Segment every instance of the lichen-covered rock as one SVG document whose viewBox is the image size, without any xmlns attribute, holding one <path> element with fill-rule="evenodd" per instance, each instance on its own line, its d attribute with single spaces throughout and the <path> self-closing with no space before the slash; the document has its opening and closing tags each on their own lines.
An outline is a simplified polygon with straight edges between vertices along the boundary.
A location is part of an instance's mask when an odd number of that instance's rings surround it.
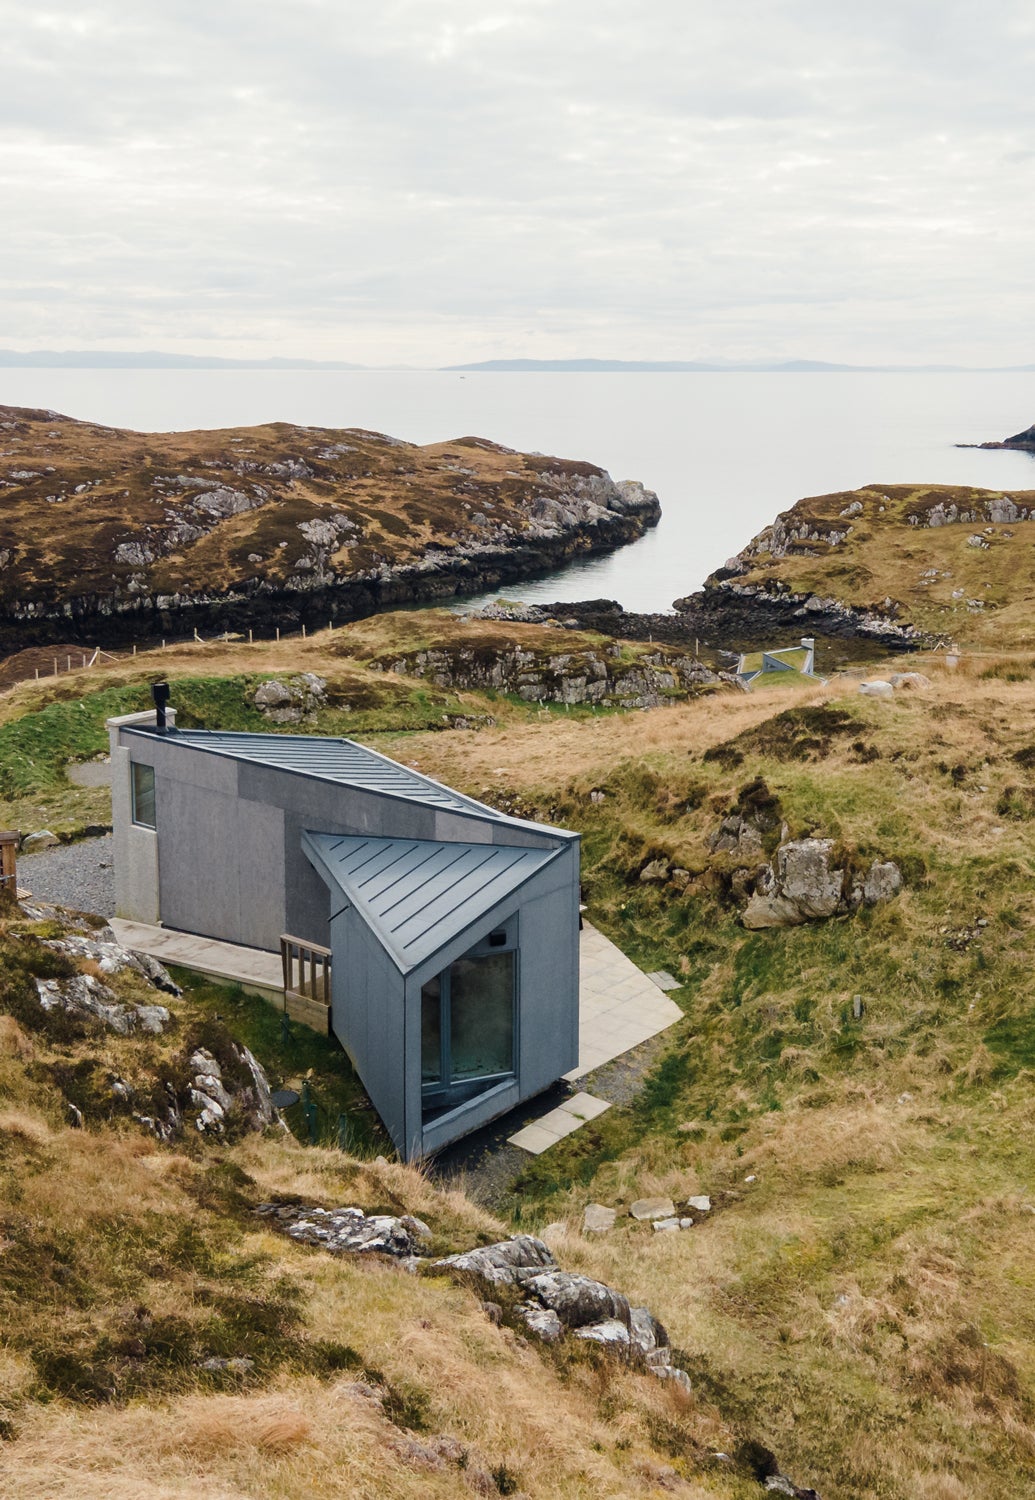
<svg viewBox="0 0 1035 1500">
<path fill-rule="evenodd" d="M 616 1319 L 628 1327 L 630 1312 L 628 1298 L 604 1284 L 582 1274 L 551 1269 L 532 1277 L 525 1284 L 525 1290 L 531 1293 L 545 1306 L 551 1308 L 568 1328 L 578 1328 L 592 1324 Z"/>
<path fill-rule="evenodd" d="M 528 1302 L 519 1306 L 519 1312 L 529 1330 L 545 1342 L 552 1343 L 560 1341 L 564 1335 L 564 1326 L 558 1315 L 553 1309 L 544 1307 L 535 1303 Z"/>
<path fill-rule="evenodd" d="M 150 955 L 124 948 L 115 940 L 110 928 L 104 926 L 96 938 L 78 934 L 66 934 L 62 939 L 45 939 L 42 946 L 75 958 L 92 960 L 104 974 L 114 975 L 129 969 L 141 975 L 156 987 L 176 997 L 182 993 L 162 964 Z"/>
<path fill-rule="evenodd" d="M 118 1035 L 126 1037 L 136 1032 L 156 1035 L 165 1030 L 172 1018 L 170 1012 L 161 1005 L 139 1005 L 122 1003 L 109 988 L 93 975 L 78 974 L 64 979 L 36 979 L 37 996 L 44 1011 L 62 1010 L 68 1014 L 96 1020 Z"/>
<path fill-rule="evenodd" d="M 256 1208 L 256 1213 L 266 1219 L 274 1227 L 298 1242 L 324 1249 L 334 1254 L 381 1254 L 404 1260 L 424 1255 L 431 1231 L 424 1222 L 411 1216 L 367 1215 L 359 1208 L 350 1206 L 327 1210 L 320 1207 L 266 1203 Z"/>
<path fill-rule="evenodd" d="M 276 679 L 269 679 L 260 684 L 252 696 L 253 704 L 273 723 L 298 723 L 312 715 L 326 703 L 326 680 L 315 673 L 306 672 L 295 676 L 286 682 Z"/>
<path fill-rule="evenodd" d="M 743 925 L 751 930 L 800 925 L 854 909 L 862 904 L 874 905 L 892 898 L 902 887 L 902 877 L 898 866 L 890 861 L 874 861 L 863 881 L 849 882 L 847 868 L 834 859 L 835 845 L 831 839 L 809 838 L 780 844 L 774 864 L 760 867 L 754 879 L 754 888 L 741 918 Z"/>
<path fill-rule="evenodd" d="M 528 1235 L 518 1235 L 507 1241 L 446 1257 L 436 1262 L 437 1266 L 470 1273 L 493 1286 L 520 1285 L 546 1268 L 555 1268 L 557 1264 L 552 1253 L 542 1240 Z"/>
</svg>

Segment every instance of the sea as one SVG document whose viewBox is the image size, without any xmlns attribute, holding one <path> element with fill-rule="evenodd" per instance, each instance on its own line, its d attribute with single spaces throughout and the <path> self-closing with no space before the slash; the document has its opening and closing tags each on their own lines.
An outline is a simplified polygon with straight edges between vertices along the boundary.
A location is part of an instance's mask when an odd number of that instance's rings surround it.
<svg viewBox="0 0 1035 1500">
<path fill-rule="evenodd" d="M 1035 488 L 1035 457 L 1023 453 L 960 448 L 955 445 L 1000 439 L 1035 422 L 1035 373 L 535 373 L 415 371 L 1 369 L 0 404 L 42 407 L 99 423 L 148 431 L 230 427 L 280 420 L 305 425 L 375 429 L 422 445 L 473 434 L 522 450 L 592 461 L 619 479 L 637 479 L 659 494 L 662 522 L 641 540 L 606 557 L 589 559 L 485 597 L 545 602 L 608 598 L 637 613 L 666 611 L 797 498 L 869 485 L 929 482 L 978 485 L 1007 491 Z"/>
</svg>

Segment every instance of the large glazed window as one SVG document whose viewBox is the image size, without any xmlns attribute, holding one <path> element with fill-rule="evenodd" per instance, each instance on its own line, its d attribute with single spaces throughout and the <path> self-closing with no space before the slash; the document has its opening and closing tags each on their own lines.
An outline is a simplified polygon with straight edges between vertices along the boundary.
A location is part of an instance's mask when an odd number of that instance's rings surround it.
<svg viewBox="0 0 1035 1500">
<path fill-rule="evenodd" d="M 425 1116 L 453 1107 L 511 1076 L 515 1070 L 515 1001 L 517 954 L 512 946 L 502 951 L 481 951 L 492 939 L 488 939 L 422 987 L 422 1085 Z"/>
<path fill-rule="evenodd" d="M 155 777 L 154 768 L 148 765 L 134 762 L 132 766 L 132 822 L 152 828 L 156 828 L 155 797 Z"/>
</svg>

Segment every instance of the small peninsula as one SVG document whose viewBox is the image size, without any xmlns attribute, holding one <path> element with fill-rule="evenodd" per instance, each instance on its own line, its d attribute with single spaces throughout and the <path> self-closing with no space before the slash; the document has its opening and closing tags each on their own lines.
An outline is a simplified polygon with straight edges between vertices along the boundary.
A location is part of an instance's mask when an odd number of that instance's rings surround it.
<svg viewBox="0 0 1035 1500">
<path fill-rule="evenodd" d="M 1032 614 L 1035 594 L 1035 491 L 1002 492 L 965 486 L 871 484 L 856 490 L 800 499 L 706 580 L 703 590 L 675 601 L 675 609 L 704 634 L 755 639 L 762 630 L 871 640 L 899 651 L 955 638 L 998 648 L 1029 649 L 1035 642 Z"/>
<path fill-rule="evenodd" d="M 976 448 L 986 450 L 1001 450 L 1005 449 L 1035 453 L 1035 423 L 1028 428 L 1018 433 L 999 441 L 988 441 L 978 444 L 957 444 L 962 448 Z"/>
<path fill-rule="evenodd" d="M 361 618 L 383 609 L 473 593 L 634 541 L 661 517 L 657 496 L 637 481 L 616 482 L 594 463 L 515 451 L 477 436 L 421 446 L 360 428 L 333 429 L 278 423 L 235 429 L 151 434 L 122 430 L 45 411 L 0 406 L 0 650 L 72 640 L 98 644 L 254 627 L 259 632 Z"/>
</svg>

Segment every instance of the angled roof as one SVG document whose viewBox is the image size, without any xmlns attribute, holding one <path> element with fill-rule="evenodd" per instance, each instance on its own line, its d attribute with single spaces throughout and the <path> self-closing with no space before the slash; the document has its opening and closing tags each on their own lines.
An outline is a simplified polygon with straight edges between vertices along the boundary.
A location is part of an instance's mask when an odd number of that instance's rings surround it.
<svg viewBox="0 0 1035 1500">
<path fill-rule="evenodd" d="M 368 748 L 344 738 L 177 728 L 165 731 L 162 738 L 170 742 L 186 745 L 211 753 L 296 772 L 303 775 L 460 812 L 477 811 L 480 815 L 507 822 L 512 821 L 492 808 L 436 782 Z M 153 726 L 132 730 L 154 736 Z"/>
<path fill-rule="evenodd" d="M 402 972 L 408 972 L 439 951 L 558 855 L 561 849 L 537 849 L 508 846 L 322 834 L 305 831 L 302 846 L 318 870 L 353 904 Z"/>
</svg>

